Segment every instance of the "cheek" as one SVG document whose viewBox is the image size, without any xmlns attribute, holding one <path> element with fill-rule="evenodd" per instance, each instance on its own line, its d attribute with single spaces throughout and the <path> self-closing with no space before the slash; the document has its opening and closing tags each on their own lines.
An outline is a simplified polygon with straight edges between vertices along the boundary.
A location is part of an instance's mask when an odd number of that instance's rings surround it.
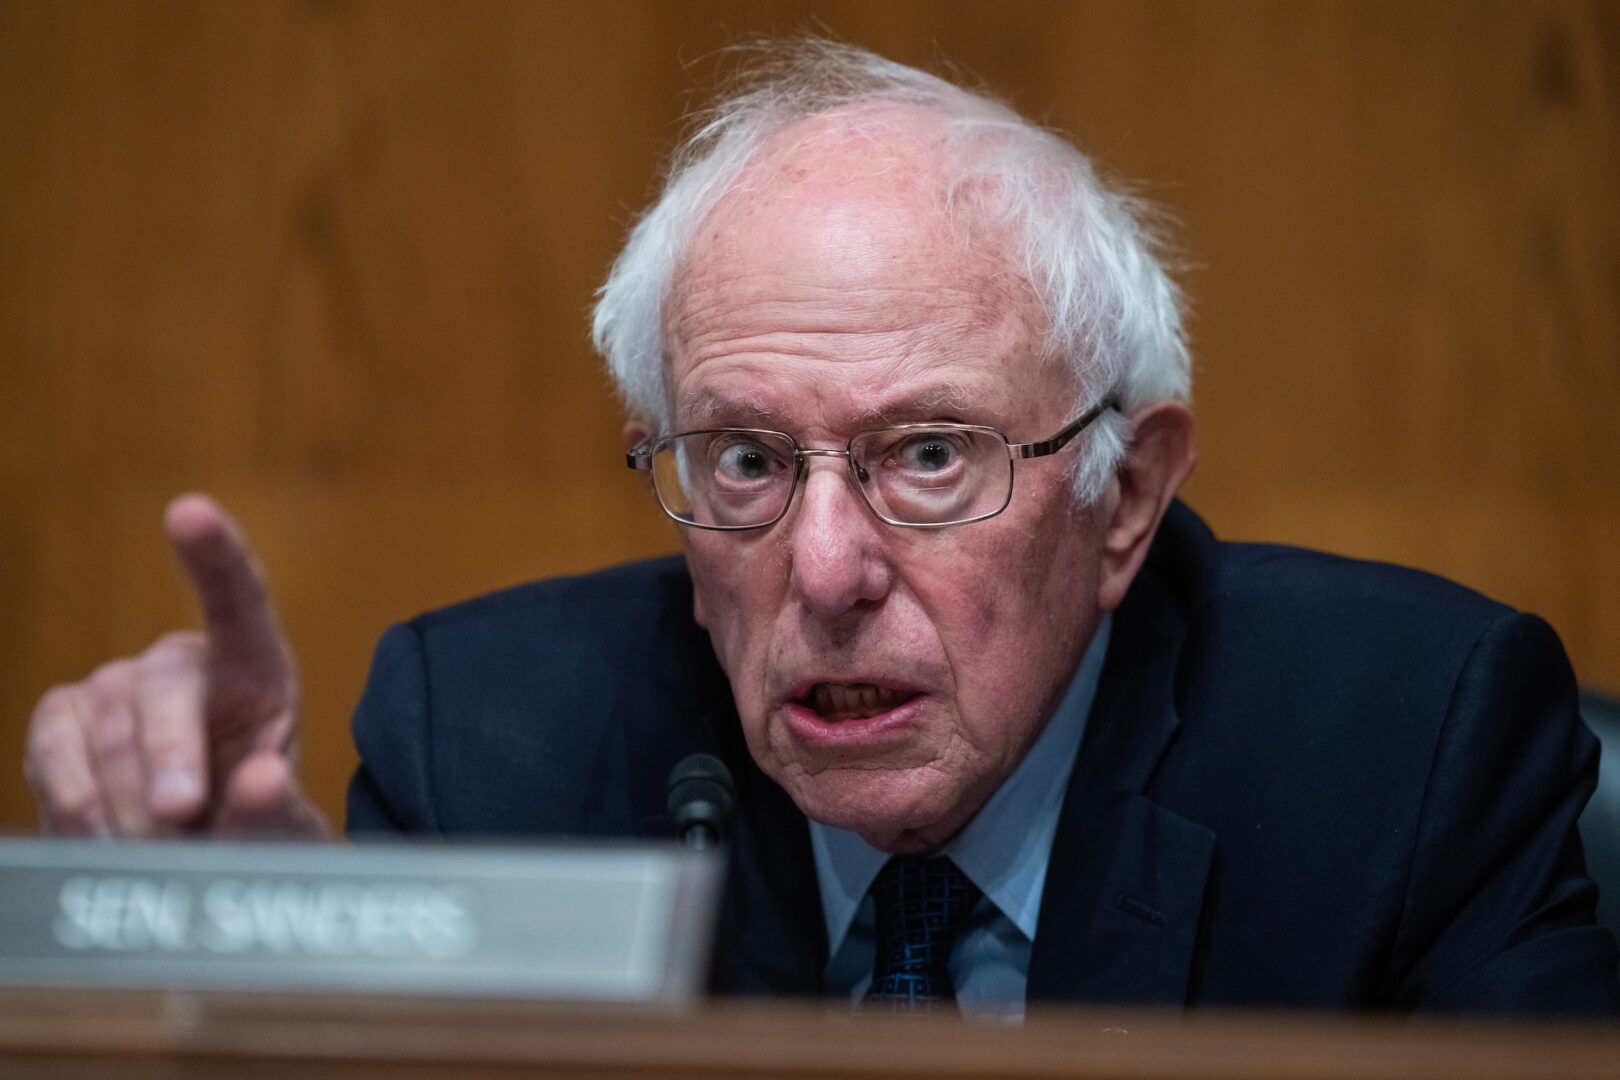
<svg viewBox="0 0 1620 1080">
<path fill-rule="evenodd" d="M 1073 620 L 1086 585 L 1087 563 L 1073 531 L 1057 521 L 1029 523 L 1009 519 L 1000 530 L 977 525 L 978 533 L 957 533 L 955 544 L 913 559 L 907 578 L 960 661 L 972 661 L 972 649 L 1003 649 L 1046 632 L 1049 623 Z"/>
<path fill-rule="evenodd" d="M 747 656 L 748 644 L 768 640 L 763 630 L 779 606 L 775 598 L 781 593 L 775 582 L 782 576 L 773 569 L 768 550 L 740 545 L 735 537 L 693 531 L 686 538 L 686 556 L 694 590 L 694 618 L 709 634 L 718 659 L 736 688 L 740 676 L 760 666 Z"/>
<path fill-rule="evenodd" d="M 1008 520 L 1002 529 L 985 529 L 946 558 L 920 561 L 913 581 L 946 650 L 957 681 L 955 689 L 964 724 L 972 731 L 971 740 L 982 746 L 1024 739 L 1024 729 L 1045 713 L 1053 694 L 1062 690 L 1078 657 L 1080 643 L 1095 623 L 1096 570 L 1083 529 L 1065 506 L 1036 522 Z"/>
</svg>

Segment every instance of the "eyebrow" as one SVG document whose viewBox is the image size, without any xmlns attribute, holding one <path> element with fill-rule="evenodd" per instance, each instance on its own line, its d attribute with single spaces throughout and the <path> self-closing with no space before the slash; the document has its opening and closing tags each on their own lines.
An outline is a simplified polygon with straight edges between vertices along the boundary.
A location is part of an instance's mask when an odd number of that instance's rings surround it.
<svg viewBox="0 0 1620 1080">
<path fill-rule="evenodd" d="M 689 429 L 700 429 L 710 427 L 772 427 L 780 425 L 784 418 L 761 398 L 738 399 L 708 392 L 695 398 L 679 411 L 686 417 L 683 426 Z"/>
<path fill-rule="evenodd" d="M 863 423 L 892 424 L 944 419 L 966 415 L 983 407 L 982 397 L 969 391 L 966 387 L 956 383 L 940 383 L 925 388 L 920 392 L 886 405 L 880 404 L 864 412 L 861 418 Z"/>
<path fill-rule="evenodd" d="M 982 406 L 978 396 L 959 384 L 946 382 L 925 387 L 920 391 L 891 402 L 881 402 L 859 409 L 851 419 L 856 430 L 963 416 Z M 760 397 L 734 398 L 712 393 L 699 395 L 683 409 L 687 429 L 711 427 L 753 427 L 785 430 L 787 422 L 784 414 Z"/>
</svg>

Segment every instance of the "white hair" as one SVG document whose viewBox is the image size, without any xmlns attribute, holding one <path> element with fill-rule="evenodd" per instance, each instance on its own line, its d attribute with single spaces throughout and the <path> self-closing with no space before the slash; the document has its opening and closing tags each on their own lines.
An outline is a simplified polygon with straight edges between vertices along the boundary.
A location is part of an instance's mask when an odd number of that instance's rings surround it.
<svg viewBox="0 0 1620 1080">
<path fill-rule="evenodd" d="M 598 295 L 592 336 L 630 411 L 668 430 L 661 337 L 663 309 L 695 231 L 775 135 L 805 119 L 885 103 L 922 108 L 939 116 L 944 134 L 949 206 L 958 207 L 967 193 L 980 213 L 987 201 L 1021 241 L 1023 269 L 1046 318 L 1047 349 L 1068 366 L 1080 391 L 1077 412 L 1114 395 L 1124 413 L 1149 402 L 1190 398 L 1190 363 L 1181 320 L 1179 291 L 1155 255 L 1158 245 L 1145 204 L 1101 182 L 1088 158 L 1057 135 L 1030 122 L 997 100 L 852 46 L 815 39 L 765 46 L 741 75 L 735 92 L 699 114 L 671 160 L 662 192 L 635 224 Z M 1122 412 L 1107 412 L 1089 429 L 1075 476 L 1076 497 L 1085 503 L 1101 495 L 1125 451 L 1130 430 Z"/>
</svg>

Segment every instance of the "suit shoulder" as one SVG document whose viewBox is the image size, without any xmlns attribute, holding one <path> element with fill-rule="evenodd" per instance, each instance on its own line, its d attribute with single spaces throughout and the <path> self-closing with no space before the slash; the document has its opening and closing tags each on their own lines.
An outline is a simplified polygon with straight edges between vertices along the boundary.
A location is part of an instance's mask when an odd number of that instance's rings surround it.
<svg viewBox="0 0 1620 1080">
<path fill-rule="evenodd" d="M 1256 627 L 1290 625 L 1307 634 L 1312 626 L 1339 633 L 1391 621 L 1397 625 L 1467 624 L 1479 629 L 1513 613 L 1512 609 L 1436 574 L 1392 564 L 1358 559 L 1284 544 L 1220 540 L 1188 506 L 1176 501 L 1167 513 L 1137 582 L 1142 607 L 1174 622 L 1200 620 L 1238 613 Z"/>
<path fill-rule="evenodd" d="M 1493 622 L 1514 612 L 1512 608 L 1440 575 L 1404 566 L 1353 558 L 1282 544 L 1223 542 L 1220 572 L 1215 580 L 1211 598 L 1219 600 L 1267 599 L 1315 610 L 1342 613 L 1350 611 L 1384 612 L 1394 616 L 1445 618 L 1481 623 Z"/>
<path fill-rule="evenodd" d="M 1181 632 L 1172 653 L 1175 735 L 1149 783 L 1152 799 L 1217 836 L 1203 1000 L 1256 1003 L 1271 996 L 1324 1005 L 1472 1008 L 1524 1011 L 1613 1001 L 1612 953 L 1588 927 L 1589 891 L 1573 852 L 1573 825 L 1592 781 L 1593 744 L 1577 721 L 1573 676 L 1555 634 L 1544 622 L 1431 573 L 1279 545 L 1218 542 L 1206 532 L 1179 528 L 1174 560 L 1156 578 L 1183 573 L 1163 624 Z M 1312 956 L 1311 966 L 1280 965 L 1256 980 L 1255 956 Z"/>
<path fill-rule="evenodd" d="M 396 827 L 478 835 L 634 833 L 641 818 L 658 811 L 668 767 L 694 742 L 693 729 L 722 696 L 726 686 L 704 632 L 692 619 L 691 590 L 683 559 L 667 558 L 521 585 L 425 613 L 385 634 L 352 727 L 363 764 L 357 799 L 359 828 L 386 821 Z"/>
<path fill-rule="evenodd" d="M 1260 686 L 1275 686 L 1298 708 L 1312 697 L 1397 715 L 1396 702 L 1428 701 L 1424 715 L 1441 716 L 1466 667 L 1488 641 L 1520 644 L 1500 655 L 1501 662 L 1536 668 L 1563 655 L 1555 632 L 1544 622 L 1440 576 L 1418 570 L 1279 545 L 1226 543 L 1220 570 L 1190 614 L 1184 661 L 1198 663 L 1207 674 L 1215 664 Z M 1293 708 L 1275 713 L 1299 715 Z"/>
<path fill-rule="evenodd" d="M 410 626 L 425 638 L 508 631 L 516 624 L 573 622 L 575 630 L 606 620 L 662 618 L 690 619 L 692 592 L 684 558 L 673 556 L 618 565 L 593 572 L 528 582 L 423 613 L 410 620 Z"/>
<path fill-rule="evenodd" d="M 640 701 L 648 687 L 679 695 L 701 691 L 706 697 L 720 679 L 707 634 L 694 622 L 691 584 L 683 558 L 673 557 L 626 564 L 590 573 L 537 581 L 481 596 L 420 615 L 407 624 L 420 646 L 434 686 L 473 701 L 495 695 L 541 697 L 556 703 L 579 695 L 579 706 L 606 699 Z"/>
</svg>

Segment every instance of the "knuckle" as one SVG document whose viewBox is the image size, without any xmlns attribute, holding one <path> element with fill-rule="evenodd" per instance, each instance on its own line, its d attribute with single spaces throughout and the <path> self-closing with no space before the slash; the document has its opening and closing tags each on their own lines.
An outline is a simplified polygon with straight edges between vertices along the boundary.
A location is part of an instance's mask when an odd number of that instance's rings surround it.
<svg viewBox="0 0 1620 1080">
<path fill-rule="evenodd" d="M 143 711 L 143 721 L 147 726 L 168 724 L 189 711 L 200 711 L 205 665 L 202 649 L 187 642 L 157 643 L 142 656 L 134 687 L 134 696 Z"/>
<path fill-rule="evenodd" d="M 32 732 L 43 728 L 50 727 L 73 716 L 74 700 L 80 689 L 77 684 L 65 684 L 51 687 L 39 699 L 32 714 L 30 727 Z"/>
<path fill-rule="evenodd" d="M 48 692 L 36 710 L 26 738 L 26 757 L 29 761 L 46 765 L 68 753 L 76 734 L 74 729 L 77 723 L 73 689 L 63 687 Z"/>
<path fill-rule="evenodd" d="M 54 827 L 76 832 L 88 828 L 101 820 L 99 794 L 83 773 L 56 768 L 34 761 L 25 763 L 24 773 L 39 805 L 41 819 Z"/>
<path fill-rule="evenodd" d="M 202 634 L 194 631 L 176 631 L 165 634 L 152 643 L 139 659 L 141 672 L 148 675 L 173 673 L 200 669 L 206 657 L 206 640 Z"/>
<path fill-rule="evenodd" d="M 108 757 L 131 752 L 136 748 L 135 725 L 133 716 L 127 708 L 112 707 L 99 710 L 92 715 L 86 728 L 86 742 L 93 755 L 100 757 Z"/>
<path fill-rule="evenodd" d="M 86 681 L 84 687 L 87 693 L 100 703 L 129 697 L 136 673 L 136 662 L 126 657 L 109 662 L 96 669 Z"/>
</svg>

